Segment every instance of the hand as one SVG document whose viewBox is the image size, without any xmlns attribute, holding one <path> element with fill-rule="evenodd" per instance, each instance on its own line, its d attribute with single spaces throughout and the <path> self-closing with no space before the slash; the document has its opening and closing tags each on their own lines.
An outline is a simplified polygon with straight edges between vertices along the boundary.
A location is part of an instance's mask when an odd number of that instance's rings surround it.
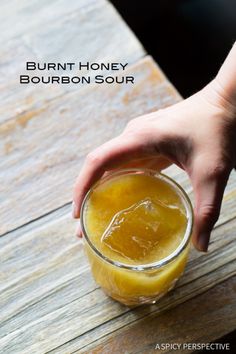
<svg viewBox="0 0 236 354">
<path fill-rule="evenodd" d="M 194 219 L 193 242 L 196 248 L 201 251 L 207 251 L 211 231 L 219 216 L 223 194 L 230 172 L 236 164 L 236 106 L 228 98 L 227 91 L 223 89 L 217 77 L 207 86 L 196 94 L 181 102 L 165 109 L 139 117 L 130 121 L 123 132 L 117 137 L 100 146 L 89 154 L 86 159 L 76 183 L 74 191 L 74 217 L 78 218 L 82 201 L 86 193 L 93 184 L 106 172 L 114 169 L 135 166 L 153 168 L 160 170 L 174 163 L 187 172 L 193 186 L 195 203 L 194 210 Z"/>
</svg>

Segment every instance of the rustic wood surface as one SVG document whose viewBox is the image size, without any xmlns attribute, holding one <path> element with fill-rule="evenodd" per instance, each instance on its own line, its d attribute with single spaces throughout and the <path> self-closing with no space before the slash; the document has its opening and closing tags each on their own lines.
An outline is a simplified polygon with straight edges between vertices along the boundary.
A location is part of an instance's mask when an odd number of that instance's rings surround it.
<svg viewBox="0 0 236 354">
<path fill-rule="evenodd" d="M 81 242 L 74 237 L 75 223 L 71 218 L 71 196 L 72 186 L 84 157 L 88 151 L 121 131 L 131 118 L 177 102 L 180 96 L 151 58 L 145 55 L 143 48 L 111 5 L 105 0 L 83 0 L 67 2 L 63 0 L 51 1 L 10 0 L 2 4 L 0 18 L 0 41 L 3 45 L 0 54 L 0 221 L 0 353 L 158 353 L 154 346 L 158 343 L 206 342 L 215 340 L 236 328 L 235 280 L 236 268 L 236 191 L 235 172 L 232 173 L 225 193 L 221 216 L 213 233 L 208 254 L 199 253 L 192 249 L 186 271 L 174 290 L 155 305 L 131 309 L 109 299 L 93 281 Z M 70 86 L 65 89 L 61 86 L 20 86 L 18 77 L 28 59 L 42 61 L 105 61 L 117 61 L 130 63 L 126 72 L 135 76 L 135 85 Z M 182 185 L 193 199 L 192 189 L 187 177 L 179 168 L 172 166 L 166 172 Z"/>
</svg>

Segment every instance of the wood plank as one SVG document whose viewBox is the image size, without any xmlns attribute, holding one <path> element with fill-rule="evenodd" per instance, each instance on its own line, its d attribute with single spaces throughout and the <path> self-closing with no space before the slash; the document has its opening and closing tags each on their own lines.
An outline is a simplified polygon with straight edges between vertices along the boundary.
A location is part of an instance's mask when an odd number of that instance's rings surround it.
<svg viewBox="0 0 236 354">
<path fill-rule="evenodd" d="M 39 344 L 41 352 L 53 351 L 57 353 L 67 353 L 82 349 L 91 344 L 92 340 L 101 338 L 142 318 L 161 313 L 182 303 L 204 292 L 219 283 L 236 274 L 236 240 L 235 236 L 236 219 L 217 228 L 214 232 L 210 252 L 206 255 L 192 250 L 190 259 L 185 274 L 174 291 L 164 298 L 156 305 L 149 307 L 143 307 L 132 310 L 109 299 L 96 285 L 92 279 L 87 262 L 83 254 L 81 241 L 77 241 L 72 236 L 74 228 L 70 215 L 66 214 L 55 219 L 51 218 L 46 222 L 38 227 L 14 237 L 10 235 L 0 238 L 0 256 L 1 260 L 0 289 L 1 308 L 5 309 L 0 314 L 1 329 L 0 334 L 0 351 L 7 353 L 24 351 L 29 352 L 39 352 Z"/>
<path fill-rule="evenodd" d="M 0 215 L 1 221 L 0 234 L 7 232 L 71 201 L 72 187 L 84 157 L 90 150 L 122 131 L 128 120 L 138 115 L 149 112 L 176 102 L 180 99 L 178 93 L 166 79 L 151 58 L 145 58 L 129 68 L 125 73 L 135 75 L 135 84 L 119 85 L 107 85 L 93 86 L 85 88 L 78 93 L 74 92 L 49 102 L 37 110 L 20 114 L 13 119 L 0 124 L 0 159 L 1 163 L 0 176 Z"/>
<path fill-rule="evenodd" d="M 1 2 L 0 25 L 0 30 L 1 36 L 0 41 L 5 44 L 9 39 L 20 37 L 26 33 L 33 32 L 40 28 L 42 28 L 51 22 L 55 22 L 60 21 L 61 18 L 69 16 L 77 11 L 86 11 L 86 8 L 90 8 L 102 6 L 107 4 L 107 1 L 103 0 L 83 0 L 71 1 L 69 6 L 67 0 L 52 0 L 49 2 L 46 0 L 37 1 L 39 0 L 21 0 L 20 2 L 17 0 L 9 0 Z"/>
<path fill-rule="evenodd" d="M 1 7 L 0 22 L 1 40 L 5 41 L 1 49 L 0 58 L 0 123 L 25 112 L 38 110 L 52 99 L 59 96 L 68 91 L 79 91 L 85 87 L 81 84 L 75 85 L 42 84 L 32 85 L 23 85 L 19 83 L 19 76 L 26 74 L 41 76 L 48 73 L 43 71 L 27 72 L 25 66 L 26 61 L 45 62 L 94 62 L 127 62 L 131 64 L 136 62 L 145 55 L 145 51 L 137 39 L 112 6 L 106 1 L 83 0 L 72 1 L 69 7 L 65 0 L 40 3 L 36 0 L 32 1 L 28 0 L 19 1 L 11 0 Z M 52 75 L 93 75 L 91 71 L 73 71 L 48 72 Z M 96 71 L 96 75 L 101 73 Z"/>
<path fill-rule="evenodd" d="M 90 345 L 80 350 L 72 351 L 75 353 L 107 354 L 112 353 L 116 354 L 135 353 L 143 354 L 170 353 L 182 354 L 184 352 L 183 343 L 208 343 L 216 340 L 226 334 L 234 330 L 236 326 L 235 311 L 236 313 L 236 304 L 235 300 L 236 292 L 236 276 L 216 286 L 210 290 L 171 310 L 164 313 L 159 316 L 155 313 L 142 320 L 138 321 L 134 324 L 112 333 L 106 341 L 101 340 L 96 343 L 96 340 Z M 158 343 L 159 347 L 163 344 L 175 344 L 173 343 L 183 344 L 179 350 L 163 349 L 155 349 Z M 196 352 L 193 348 L 186 351 L 189 353 Z"/>
<path fill-rule="evenodd" d="M 76 61 L 86 58 L 100 61 L 104 59 L 104 52 L 106 60 L 137 62 L 144 54 L 142 47 L 110 5 L 104 0 L 80 0 L 67 6 L 65 0 L 52 0 L 49 4 L 42 0 L 39 7 L 37 0 L 10 0 L 1 7 L 0 28 L 4 28 L 3 38 L 11 39 L 4 47 L 0 56 L 2 66 L 0 86 L 2 94 L 0 100 L 0 145 L 1 170 L 0 175 L 0 214 L 1 220 L 0 233 L 10 232 L 0 239 L 0 307 L 4 309 L 0 314 L 0 351 L 6 353 L 57 353 L 111 353 L 131 352 L 151 353 L 157 341 L 204 341 L 213 340 L 235 328 L 235 285 L 236 261 L 235 256 L 236 208 L 234 198 L 236 192 L 235 175 L 232 173 L 226 192 L 221 217 L 213 234 L 209 252 L 206 256 L 193 250 L 184 276 L 175 289 L 157 305 L 132 310 L 108 299 L 93 281 L 82 248 L 82 243 L 73 238 L 74 226 L 70 216 L 71 187 L 85 154 L 93 148 L 121 131 L 130 118 L 176 102 L 181 98 L 149 57 L 129 68 L 128 73 L 135 73 L 136 83 L 134 87 L 54 87 L 19 87 L 15 79 L 23 69 L 22 65 L 30 56 L 32 60 L 53 60 Z M 192 190 L 186 175 L 175 166 L 167 170 L 188 192 L 192 199 Z M 77 43 L 78 51 L 72 46 L 66 43 Z M 96 19 L 96 27 L 90 18 Z M 64 191 L 60 195 L 56 194 L 58 190 Z M 93 42 L 93 46 L 88 40 L 88 36 Z M 207 324 L 210 330 L 204 330 Z M 83 31 L 78 30 L 82 24 Z"/>
</svg>

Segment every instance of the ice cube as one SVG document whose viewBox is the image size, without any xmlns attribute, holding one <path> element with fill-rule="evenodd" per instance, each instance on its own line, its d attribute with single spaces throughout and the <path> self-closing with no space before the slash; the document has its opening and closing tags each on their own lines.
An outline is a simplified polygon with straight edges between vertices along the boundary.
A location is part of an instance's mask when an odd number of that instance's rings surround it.
<svg viewBox="0 0 236 354">
<path fill-rule="evenodd" d="M 140 260 L 147 256 L 158 244 L 164 237 L 168 237 L 178 229 L 178 220 L 183 214 L 177 207 L 165 205 L 163 203 L 146 198 L 128 208 L 117 213 L 114 217 L 102 236 L 102 242 L 106 244 L 111 249 L 126 258 L 134 260 Z"/>
</svg>

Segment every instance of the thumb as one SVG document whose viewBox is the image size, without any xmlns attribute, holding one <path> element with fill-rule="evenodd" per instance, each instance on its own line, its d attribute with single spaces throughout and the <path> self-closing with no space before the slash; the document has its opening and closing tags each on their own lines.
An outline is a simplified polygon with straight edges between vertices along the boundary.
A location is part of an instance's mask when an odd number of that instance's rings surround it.
<svg viewBox="0 0 236 354">
<path fill-rule="evenodd" d="M 223 196 L 226 184 L 230 173 L 223 169 L 218 169 L 216 166 L 214 169 L 210 170 L 206 168 L 204 172 L 200 174 L 200 169 L 192 179 L 194 194 L 195 203 L 194 212 L 194 218 L 193 243 L 195 247 L 200 251 L 207 252 L 211 232 L 219 216 Z"/>
</svg>

